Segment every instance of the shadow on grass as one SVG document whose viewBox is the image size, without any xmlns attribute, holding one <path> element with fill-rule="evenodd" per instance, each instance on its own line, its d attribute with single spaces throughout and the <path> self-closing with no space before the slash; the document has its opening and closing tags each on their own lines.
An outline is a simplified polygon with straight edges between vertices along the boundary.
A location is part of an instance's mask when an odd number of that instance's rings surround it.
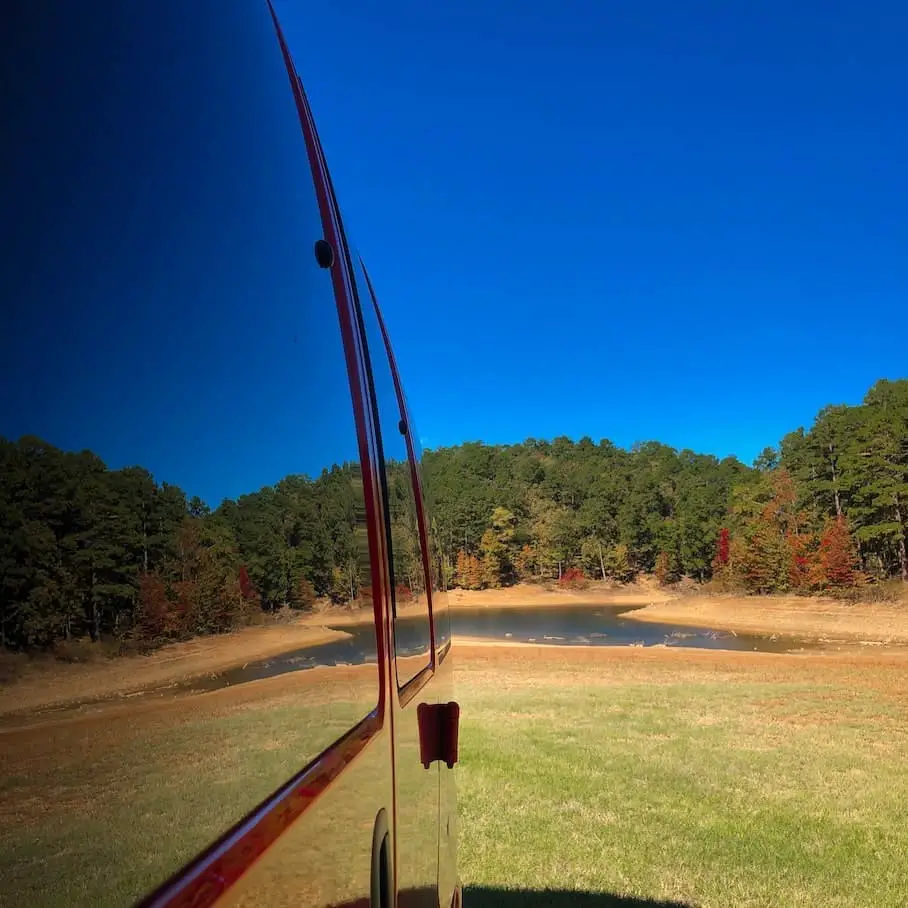
<svg viewBox="0 0 908 908">
<path fill-rule="evenodd" d="M 569 908 L 574 905 L 583 908 L 697 908 L 690 903 L 649 899 L 603 893 L 563 890 L 523 890 L 468 886 L 463 889 L 463 908 Z M 398 892 L 397 905 L 401 908 L 427 904 L 426 898 L 435 896 L 435 890 L 411 889 Z M 364 898 L 356 901 L 346 902 L 332 908 L 369 908 L 370 899 Z"/>
<path fill-rule="evenodd" d="M 463 895 L 464 908 L 568 908 L 573 905 L 582 908 L 695 908 L 688 903 L 622 896 L 606 893 L 560 890 L 539 890 L 535 891 L 503 889 L 470 886 L 465 888 Z"/>
</svg>

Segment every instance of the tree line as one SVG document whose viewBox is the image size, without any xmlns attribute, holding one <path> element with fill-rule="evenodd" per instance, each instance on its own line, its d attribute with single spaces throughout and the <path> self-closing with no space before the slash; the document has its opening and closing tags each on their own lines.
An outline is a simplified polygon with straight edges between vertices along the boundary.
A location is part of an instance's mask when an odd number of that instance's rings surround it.
<svg viewBox="0 0 908 908">
<path fill-rule="evenodd" d="M 509 445 L 473 443 L 424 452 L 421 475 L 431 521 L 432 562 L 447 583 L 473 589 L 529 581 L 589 578 L 627 582 L 640 572 L 654 572 L 664 583 L 684 577 L 757 592 L 814 591 L 894 576 L 908 580 L 905 527 L 908 516 L 908 381 L 878 381 L 859 406 L 822 409 L 810 430 L 798 429 L 761 454 L 753 467 L 648 441 L 625 450 L 607 441 L 557 439 Z M 19 649 L 46 646 L 77 636 L 129 638 L 152 643 L 229 630 L 282 608 L 307 609 L 320 599 L 360 604 L 370 597 L 361 477 L 357 463 L 334 465 L 315 478 L 295 475 L 214 508 L 137 466 L 112 471 L 92 452 L 65 452 L 33 436 L 13 441 L 0 438 L 0 645 Z M 424 589 L 409 469 L 393 462 L 387 472 L 397 598 L 406 599 Z"/>
<path fill-rule="evenodd" d="M 624 451 L 608 441 L 558 439 L 497 446 L 473 443 L 426 452 L 423 469 L 433 496 L 433 521 L 450 582 L 468 589 L 504 585 L 521 580 L 563 580 L 567 571 L 597 579 L 626 581 L 639 572 L 654 572 L 663 583 L 686 577 L 755 592 L 814 591 L 897 575 L 908 582 L 905 533 L 908 516 L 908 380 L 878 381 L 860 405 L 827 407 L 818 414 L 812 427 L 787 434 L 777 448 L 765 448 L 751 469 L 734 458 L 721 459 L 648 441 Z"/>
<path fill-rule="evenodd" d="M 315 479 L 293 475 L 249 495 L 225 501 L 215 510 L 171 483 L 159 483 L 141 466 L 110 471 L 93 452 L 64 452 L 33 436 L 14 442 L 0 438 L 0 644 L 13 648 L 43 647 L 75 637 L 126 637 L 151 643 L 225 631 L 283 607 L 306 608 L 322 597 L 345 603 L 364 596 L 365 535 L 361 477 L 357 463 L 334 465 Z M 400 563 L 402 576 L 410 565 Z"/>
</svg>

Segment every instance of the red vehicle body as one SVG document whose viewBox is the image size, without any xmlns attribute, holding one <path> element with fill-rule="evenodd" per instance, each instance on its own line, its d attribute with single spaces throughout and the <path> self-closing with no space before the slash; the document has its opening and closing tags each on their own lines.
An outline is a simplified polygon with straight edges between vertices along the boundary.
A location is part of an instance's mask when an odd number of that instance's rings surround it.
<svg viewBox="0 0 908 908">
<path fill-rule="evenodd" d="M 40 632 L 61 648 L 89 634 L 96 645 L 167 630 L 199 605 L 206 566 L 223 557 L 214 536 L 227 526 L 233 534 L 217 576 L 243 608 L 306 615 L 301 587 L 338 602 L 320 624 L 350 627 L 360 649 L 351 655 L 297 656 L 305 670 L 237 652 L 222 670 L 259 674 L 227 681 L 160 675 L 177 693 L 121 690 L 135 705 L 113 707 L 101 688 L 74 708 L 57 692 L 40 709 L 12 711 L 0 732 L 0 760 L 24 817 L 2 846 L 3 872 L 20 905 L 140 903 L 149 906 L 443 906 L 457 904 L 455 764 L 458 726 L 444 571 L 436 560 L 419 444 L 373 286 L 345 230 L 307 98 L 274 11 L 264 3 L 135 2 L 11 4 L 3 11 L 7 66 L 3 115 L 14 158 L 6 171 L 4 226 L 12 238 L 3 263 L 12 299 L 5 350 L 3 436 L 34 435 L 63 450 L 107 446 L 112 464 L 86 467 L 92 482 L 150 481 L 120 468 L 155 457 L 186 465 L 186 474 L 228 476 L 227 502 L 213 511 L 191 503 L 174 518 L 170 542 L 148 543 L 165 521 L 112 503 L 101 516 L 117 529 L 108 546 L 132 533 L 145 548 L 102 560 L 100 536 L 72 534 L 45 518 L 79 589 L 75 619 Z M 69 485 L 66 515 L 89 514 L 100 493 Z M 48 446 L 25 439 L 8 447 L 27 466 L 47 458 Z M 149 514 L 171 494 L 154 473 Z M 202 642 L 223 648 L 245 639 L 242 632 Z M 11 628 L 23 610 L 10 598 Z"/>
</svg>

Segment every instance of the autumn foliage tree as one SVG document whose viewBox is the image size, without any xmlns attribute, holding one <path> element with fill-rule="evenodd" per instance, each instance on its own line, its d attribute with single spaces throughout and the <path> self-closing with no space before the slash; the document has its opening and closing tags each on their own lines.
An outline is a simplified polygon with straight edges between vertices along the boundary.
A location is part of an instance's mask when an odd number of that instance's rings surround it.
<svg viewBox="0 0 908 908">
<path fill-rule="evenodd" d="M 589 582 L 582 569 L 575 567 L 569 567 L 562 575 L 558 582 L 560 588 L 572 590 L 580 590 L 588 587 Z"/>
<path fill-rule="evenodd" d="M 256 597 L 256 593 L 247 569 L 245 565 L 241 565 L 239 572 L 239 581 L 241 593 L 245 599 L 252 599 Z"/>
<path fill-rule="evenodd" d="M 655 565 L 654 573 L 657 580 L 660 585 L 665 585 L 676 581 L 678 578 L 677 560 L 670 552 L 663 550 L 657 554 Z"/>
<path fill-rule="evenodd" d="M 396 585 L 395 592 L 395 601 L 399 604 L 405 604 L 413 601 L 414 597 L 411 588 L 405 584 L 400 583 Z"/>
<path fill-rule="evenodd" d="M 454 580 L 458 586 L 465 588 L 464 582 L 468 570 L 467 565 L 468 554 L 461 548 L 457 554 L 454 576 Z"/>
<path fill-rule="evenodd" d="M 731 547 L 730 532 L 727 528 L 720 529 L 718 538 L 716 544 L 716 552 L 711 565 L 713 577 L 717 582 L 727 582 L 729 573 L 729 564 Z"/>
<path fill-rule="evenodd" d="M 717 544 L 716 562 L 720 567 L 724 567 L 729 562 L 730 548 L 730 534 L 728 528 L 721 528 Z"/>
<path fill-rule="evenodd" d="M 139 591 L 135 632 L 138 638 L 149 643 L 154 643 L 179 638 L 182 633 L 182 615 L 178 605 L 168 594 L 168 586 L 159 574 L 155 572 L 142 574 L 139 579 Z"/>
<path fill-rule="evenodd" d="M 729 539 L 727 564 L 720 570 L 720 579 L 731 584 L 738 583 L 751 593 L 770 593 L 792 590 L 807 591 L 814 578 L 812 554 L 816 541 L 809 528 L 810 517 L 801 504 L 798 486 L 789 471 L 782 466 L 764 470 L 757 482 L 747 489 L 736 504 L 737 529 L 735 538 Z"/>
<path fill-rule="evenodd" d="M 466 577 L 469 589 L 481 589 L 483 585 L 484 571 L 482 561 L 476 556 L 469 556 Z"/>
<path fill-rule="evenodd" d="M 818 568 L 816 556 L 816 536 L 812 533 L 799 533 L 789 532 L 785 537 L 788 559 L 788 585 L 790 589 L 800 592 L 806 592 L 818 584 Z"/>
<path fill-rule="evenodd" d="M 483 585 L 483 564 L 477 556 L 469 554 L 460 549 L 457 557 L 456 580 L 459 586 L 464 589 L 473 590 L 481 589 Z"/>
<path fill-rule="evenodd" d="M 305 576 L 301 576 L 297 584 L 296 598 L 295 601 L 299 608 L 304 609 L 311 609 L 315 604 L 317 600 L 317 595 L 313 585 Z"/>
<path fill-rule="evenodd" d="M 839 588 L 854 586 L 858 575 L 858 558 L 845 517 L 839 517 L 828 522 L 822 535 L 819 546 L 819 562 L 821 579 L 824 586 Z"/>
<path fill-rule="evenodd" d="M 762 517 L 748 527 L 742 554 L 741 576 L 748 591 L 756 593 L 771 593 L 787 587 L 788 565 L 788 554 L 784 538 L 770 520 Z"/>
</svg>

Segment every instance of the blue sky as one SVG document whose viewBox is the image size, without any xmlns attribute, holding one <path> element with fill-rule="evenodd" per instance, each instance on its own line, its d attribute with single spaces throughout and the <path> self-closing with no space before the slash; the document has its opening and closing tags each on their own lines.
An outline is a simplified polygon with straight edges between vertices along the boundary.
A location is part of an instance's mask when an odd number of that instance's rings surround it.
<svg viewBox="0 0 908 908">
<path fill-rule="evenodd" d="M 502 442 L 557 435 L 608 437 L 621 445 L 646 438 L 748 460 L 831 402 L 857 403 L 874 379 L 908 374 L 903 322 L 908 301 L 908 6 L 899 2 L 560 2 L 361 3 L 300 5 L 283 0 L 277 4 L 315 112 L 344 211 L 376 281 L 421 434 L 434 445 L 469 439 Z"/>
<path fill-rule="evenodd" d="M 306 4 L 276 0 L 311 101 L 348 226 L 376 283 L 420 435 L 428 446 L 587 435 L 625 445 L 649 439 L 747 461 L 829 403 L 857 403 L 875 379 L 908 374 L 904 322 L 908 299 L 908 7 L 903 3 L 498 2 Z M 156 32 L 136 6 L 89 23 L 74 7 L 56 37 L 41 36 L 41 54 L 22 47 L 9 66 L 41 103 L 12 113 L 13 165 L 4 169 L 4 265 L 13 277 L 10 308 L 0 340 L 0 435 L 36 434 L 65 449 L 92 448 L 113 468 L 138 463 L 211 503 L 356 454 L 340 354 L 327 348 L 311 318 L 335 318 L 324 274 L 300 248 L 320 233 L 300 162 L 300 135 L 267 17 L 254 6 L 201 2 L 180 8 L 192 21 Z M 300 393 L 319 362 L 339 367 L 314 396 Z"/>
</svg>

